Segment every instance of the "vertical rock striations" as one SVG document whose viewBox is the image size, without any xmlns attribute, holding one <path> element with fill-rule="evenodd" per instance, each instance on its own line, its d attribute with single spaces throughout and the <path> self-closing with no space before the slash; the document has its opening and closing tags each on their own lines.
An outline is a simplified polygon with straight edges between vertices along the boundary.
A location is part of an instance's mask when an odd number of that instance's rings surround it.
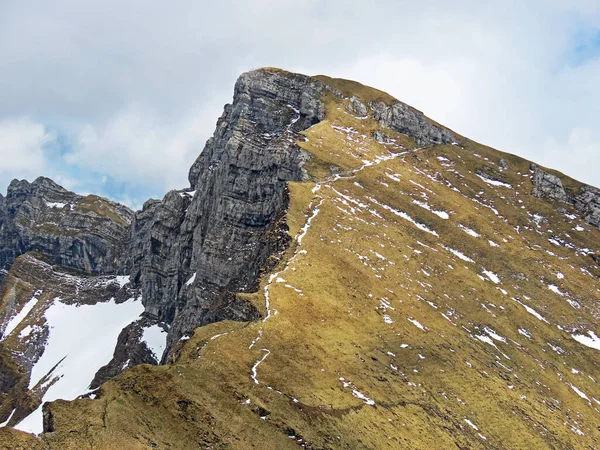
<svg viewBox="0 0 600 450">
<path fill-rule="evenodd" d="M 161 320 L 172 324 L 169 336 L 170 344 L 199 326 L 224 319 L 249 320 L 259 317 L 258 311 L 249 303 L 236 297 L 235 293 L 256 291 L 261 270 L 270 264 L 271 257 L 284 249 L 289 239 L 283 217 L 288 203 L 286 182 L 302 180 L 305 176 L 302 167 L 309 157 L 295 142 L 301 137 L 297 134 L 325 118 L 324 106 L 319 97 L 323 84 L 309 77 L 272 70 L 261 70 L 243 74 L 236 83 L 233 104 L 225 106 L 223 114 L 218 120 L 216 130 L 189 172 L 190 191 L 171 191 L 161 202 L 151 201 L 135 216 L 132 235 L 133 261 L 132 280 L 142 287 L 146 311 Z"/>
</svg>

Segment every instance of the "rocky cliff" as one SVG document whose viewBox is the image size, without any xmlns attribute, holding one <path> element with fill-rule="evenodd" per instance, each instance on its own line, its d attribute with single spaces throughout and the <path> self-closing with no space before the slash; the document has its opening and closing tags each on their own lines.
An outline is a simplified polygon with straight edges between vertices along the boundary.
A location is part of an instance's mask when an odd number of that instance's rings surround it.
<svg viewBox="0 0 600 450">
<path fill-rule="evenodd" d="M 287 76 L 276 71 L 268 72 L 261 71 L 243 74 L 236 83 L 232 105 L 226 105 L 215 132 L 189 171 L 190 191 L 170 191 L 161 202 L 149 202 L 136 214 L 133 225 L 133 280 L 141 284 L 146 311 L 171 325 L 169 343 L 174 342 L 199 326 L 221 320 L 254 320 L 260 315 L 256 308 L 238 297 L 237 293 L 256 292 L 260 273 L 273 267 L 279 254 L 289 242 L 283 217 L 288 205 L 287 182 L 303 180 L 306 176 L 302 167 L 309 157 L 296 143 L 301 132 L 324 118 L 324 107 L 319 95 L 324 86 L 311 78 L 299 75 Z"/>
<path fill-rule="evenodd" d="M 90 274 L 105 274 L 122 272 L 126 269 L 125 258 L 133 213 L 127 207 L 95 195 L 81 196 L 68 191 L 47 178 L 41 177 L 32 182 L 14 180 L 8 187 L 6 197 L 0 195 L 0 267 L 7 270 L 18 256 L 28 251 L 35 251 L 48 255 L 55 264 Z"/>
</svg>

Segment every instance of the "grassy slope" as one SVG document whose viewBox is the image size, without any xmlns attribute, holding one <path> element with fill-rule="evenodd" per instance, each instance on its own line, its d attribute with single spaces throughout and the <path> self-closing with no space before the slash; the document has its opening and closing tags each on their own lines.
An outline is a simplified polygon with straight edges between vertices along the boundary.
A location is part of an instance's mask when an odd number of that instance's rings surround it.
<svg viewBox="0 0 600 450">
<path fill-rule="evenodd" d="M 443 146 L 415 151 L 411 139 L 386 131 L 397 143 L 383 147 L 370 138 L 378 124 L 348 115 L 341 101 L 327 95 L 327 119 L 308 130 L 302 146 L 315 156 L 308 169 L 319 180 L 328 175 L 333 165 L 347 177 L 325 182 L 313 192 L 314 183 L 292 183 L 289 217 L 290 233 L 298 238 L 270 284 L 268 275 L 261 286 L 268 288 L 271 313 L 269 320 L 247 324 L 224 322 L 200 328 L 190 340 L 182 343 L 178 360 L 168 367 L 139 366 L 104 384 L 97 398 L 52 404 L 56 432 L 43 435 L 40 445 L 51 448 L 296 448 L 300 443 L 310 448 L 599 448 L 600 353 L 573 340 L 569 333 L 573 328 L 597 330 L 600 268 L 578 249 L 598 246 L 600 232 L 555 210 L 555 205 L 532 197 L 528 161 L 467 141 L 461 146 Z M 513 187 L 491 187 L 475 175 L 478 171 L 503 180 Z M 389 210 L 400 210 L 435 233 L 426 232 Z M 432 209 L 449 213 L 447 220 L 412 202 L 426 202 Z M 559 236 L 575 248 L 554 245 L 547 239 Z M 251 298 L 264 310 L 266 301 L 262 290 Z M 536 310 L 547 322 L 528 314 L 522 303 Z M 499 171 L 499 157 L 508 160 L 511 170 Z M 472 261 L 463 261 L 444 247 L 462 252 Z M 501 283 L 493 283 L 482 271 L 497 273 Z M 457 226 L 462 224 L 480 234 L 474 238 Z M 554 283 L 566 296 L 560 296 L 546 287 Z M 302 229 L 309 217 L 314 217 L 305 236 Z M 570 384 L 584 392 L 590 400 L 579 397 Z M 352 131 L 335 130 L 332 125 L 353 127 Z M 366 160 L 375 163 L 358 171 Z M 570 305 L 567 300 L 578 301 L 579 309 Z M 488 344 L 475 336 L 487 336 Z M 534 212 L 546 219 L 533 219 Z"/>
</svg>

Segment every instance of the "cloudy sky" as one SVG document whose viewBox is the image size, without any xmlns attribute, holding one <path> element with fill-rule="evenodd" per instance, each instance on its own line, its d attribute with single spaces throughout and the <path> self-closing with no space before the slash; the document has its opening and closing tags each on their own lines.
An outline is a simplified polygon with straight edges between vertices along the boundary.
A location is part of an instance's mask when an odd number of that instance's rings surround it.
<svg viewBox="0 0 600 450">
<path fill-rule="evenodd" d="M 0 193 L 13 178 L 35 179 L 39 175 L 50 176 L 68 188 L 83 193 L 95 192 L 138 207 L 149 197 L 162 197 L 168 189 L 187 187 L 187 171 L 211 133 L 224 103 L 231 101 L 234 81 L 241 72 L 265 66 L 274 66 L 309 74 L 324 74 L 357 80 L 388 92 L 462 134 L 502 150 L 515 153 L 600 187 L 600 0 L 456 1 L 334 0 L 171 1 L 61 0 L 52 1 L 3 0 L 0 4 Z"/>
</svg>

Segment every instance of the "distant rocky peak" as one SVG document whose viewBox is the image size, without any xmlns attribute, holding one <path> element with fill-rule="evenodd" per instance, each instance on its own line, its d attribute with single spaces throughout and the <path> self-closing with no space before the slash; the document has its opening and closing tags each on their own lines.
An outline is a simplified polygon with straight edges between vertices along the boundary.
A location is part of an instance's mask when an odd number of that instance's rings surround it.
<svg viewBox="0 0 600 450">
<path fill-rule="evenodd" d="M 62 265 L 67 268 L 94 274 L 122 273 L 127 266 L 126 252 L 123 251 L 129 238 L 129 227 L 133 219 L 133 212 L 127 207 L 110 200 L 94 195 L 83 196 L 70 192 L 47 177 L 40 177 L 31 183 L 25 180 L 13 180 L 8 187 L 6 197 L 0 198 L 0 267 L 7 269 L 18 256 L 29 251 L 36 251 L 46 255 L 56 264 Z"/>
</svg>

